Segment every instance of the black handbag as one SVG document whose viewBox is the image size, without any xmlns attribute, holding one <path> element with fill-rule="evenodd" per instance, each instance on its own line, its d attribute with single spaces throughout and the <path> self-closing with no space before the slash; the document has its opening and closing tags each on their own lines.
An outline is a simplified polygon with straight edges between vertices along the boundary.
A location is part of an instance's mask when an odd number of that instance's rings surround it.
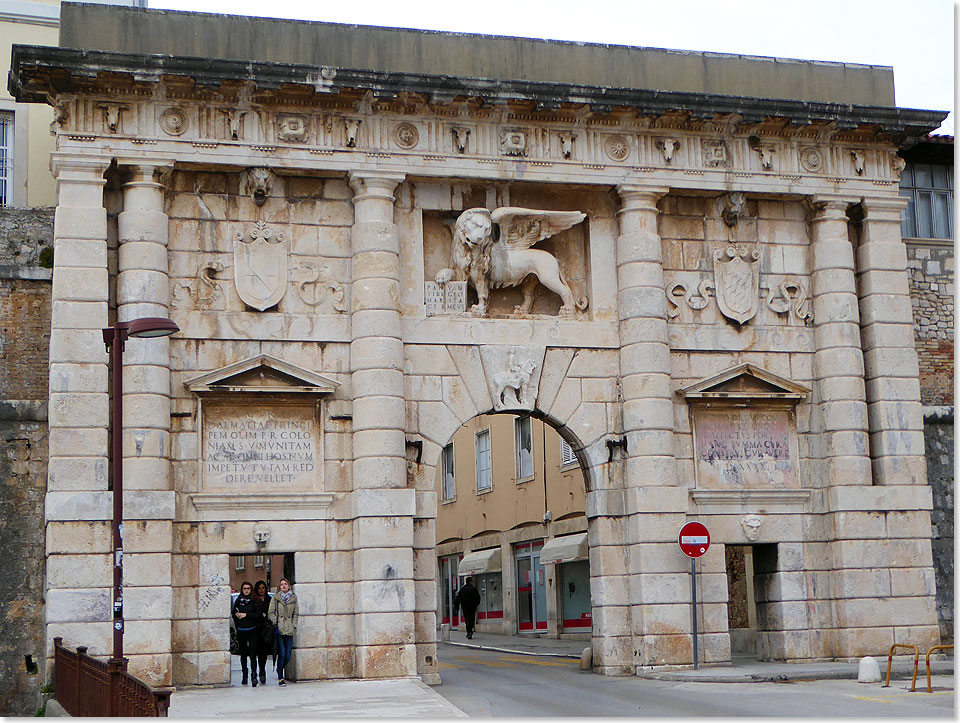
<svg viewBox="0 0 960 723">
<path fill-rule="evenodd" d="M 267 619 L 262 626 L 262 641 L 268 646 L 267 651 L 273 651 L 276 627 L 274 623 Z"/>
<path fill-rule="evenodd" d="M 229 629 L 230 633 L 229 650 L 231 655 L 240 655 L 240 650 L 235 627 L 232 624 Z"/>
</svg>

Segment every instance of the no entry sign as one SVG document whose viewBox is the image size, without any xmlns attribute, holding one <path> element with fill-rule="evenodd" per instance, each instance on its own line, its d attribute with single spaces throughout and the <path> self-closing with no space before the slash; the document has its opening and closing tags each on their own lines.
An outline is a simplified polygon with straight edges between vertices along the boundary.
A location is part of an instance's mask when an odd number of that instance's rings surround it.
<svg viewBox="0 0 960 723">
<path fill-rule="evenodd" d="M 702 524 L 698 522 L 688 522 L 680 530 L 678 542 L 682 552 L 690 558 L 699 558 L 706 552 L 710 545 L 710 535 L 706 527 Z"/>
</svg>

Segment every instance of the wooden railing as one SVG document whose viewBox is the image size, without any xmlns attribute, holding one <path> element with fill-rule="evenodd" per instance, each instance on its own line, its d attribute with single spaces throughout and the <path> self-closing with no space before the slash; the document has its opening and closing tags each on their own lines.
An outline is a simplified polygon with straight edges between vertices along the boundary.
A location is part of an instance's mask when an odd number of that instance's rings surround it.
<svg viewBox="0 0 960 723">
<path fill-rule="evenodd" d="M 78 646 L 76 653 L 62 646 L 62 638 L 56 636 L 55 641 L 55 698 L 70 715 L 76 717 L 166 717 L 172 691 L 168 689 L 155 689 L 126 672 L 127 659 L 100 661 L 86 654 L 87 647 Z"/>
</svg>

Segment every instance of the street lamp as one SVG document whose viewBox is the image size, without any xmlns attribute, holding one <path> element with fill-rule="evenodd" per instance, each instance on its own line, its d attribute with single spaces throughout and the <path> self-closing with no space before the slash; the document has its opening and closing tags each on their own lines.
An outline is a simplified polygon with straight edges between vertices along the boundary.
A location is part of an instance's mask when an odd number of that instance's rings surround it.
<svg viewBox="0 0 960 723">
<path fill-rule="evenodd" d="M 123 393 L 122 374 L 122 358 L 125 342 L 128 337 L 147 338 L 167 336 L 180 330 L 177 324 L 166 318 L 147 317 L 124 322 L 117 322 L 115 326 L 102 329 L 103 338 L 107 351 L 110 355 L 110 385 L 112 400 L 110 455 L 112 469 L 113 491 L 113 546 L 114 550 L 113 599 L 113 658 L 119 660 L 123 658 L 123 638 L 124 628 L 122 582 L 123 559 L 122 540 L 123 472 L 123 453 L 122 446 L 123 420 L 122 397 Z"/>
</svg>

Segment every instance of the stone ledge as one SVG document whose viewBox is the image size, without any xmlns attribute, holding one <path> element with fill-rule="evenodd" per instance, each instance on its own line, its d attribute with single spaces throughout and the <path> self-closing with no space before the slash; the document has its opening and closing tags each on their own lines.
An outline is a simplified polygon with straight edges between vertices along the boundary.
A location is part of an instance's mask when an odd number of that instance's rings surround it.
<svg viewBox="0 0 960 723">
<path fill-rule="evenodd" d="M 187 495 L 195 514 L 188 517 L 203 521 L 254 520 L 292 520 L 326 518 L 328 509 L 338 496 L 332 493 L 304 493 L 284 494 L 274 493 L 249 495 L 242 497 L 228 493 L 197 493 Z"/>
<path fill-rule="evenodd" d="M 28 266 L 4 265 L 0 265 L 0 279 L 12 279 L 42 281 L 48 281 L 52 282 L 53 269 L 49 268 Z"/>
<path fill-rule="evenodd" d="M 29 421 L 36 422 L 47 422 L 47 405 L 46 401 L 0 399 L 0 422 L 25 422 Z"/>
<path fill-rule="evenodd" d="M 932 406 L 923 405 L 923 415 L 925 423 L 952 423 L 954 420 L 954 405 Z"/>
<path fill-rule="evenodd" d="M 781 511 L 788 512 L 805 512 L 812 497 L 812 489 L 789 489 L 785 490 L 690 490 L 691 501 L 704 512 L 740 514 L 746 509 L 754 509 L 761 505 L 765 512 Z"/>
</svg>

